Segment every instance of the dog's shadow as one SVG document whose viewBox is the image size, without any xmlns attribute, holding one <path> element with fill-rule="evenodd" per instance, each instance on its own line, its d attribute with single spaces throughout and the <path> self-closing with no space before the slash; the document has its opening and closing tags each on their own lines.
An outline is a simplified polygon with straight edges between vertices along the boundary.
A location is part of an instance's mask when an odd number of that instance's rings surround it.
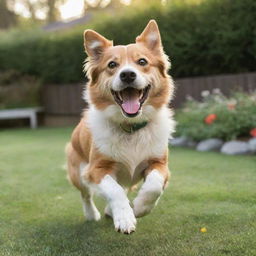
<svg viewBox="0 0 256 256">
<path fill-rule="evenodd" d="M 112 253 L 119 248 L 119 250 L 121 245 L 125 247 L 129 245 L 132 240 L 125 235 L 115 232 L 112 219 L 108 217 L 103 217 L 99 222 L 87 221 L 80 219 L 78 221 L 69 223 L 66 218 L 65 220 L 60 219 L 45 223 L 41 223 L 34 226 L 28 226 L 27 229 L 19 232 L 19 239 L 22 243 L 18 243 L 12 248 L 16 251 L 24 252 L 28 255 L 113 255 Z M 123 237 L 129 238 L 124 240 Z M 118 251 L 116 251 L 117 255 Z"/>
</svg>

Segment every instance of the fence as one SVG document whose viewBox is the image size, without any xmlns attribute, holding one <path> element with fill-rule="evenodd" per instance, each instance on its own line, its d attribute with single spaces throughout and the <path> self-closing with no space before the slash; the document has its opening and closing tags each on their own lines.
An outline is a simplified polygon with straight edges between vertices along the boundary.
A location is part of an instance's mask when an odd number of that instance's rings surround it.
<svg viewBox="0 0 256 256">
<path fill-rule="evenodd" d="M 180 107 L 185 100 L 187 95 L 189 95 L 198 100 L 202 99 L 201 98 L 201 93 L 203 90 L 207 90 L 211 91 L 215 88 L 219 88 L 227 96 L 232 90 L 236 89 L 240 89 L 246 91 L 251 91 L 256 89 L 256 73 L 251 73 L 223 75 L 203 77 L 176 79 L 175 82 L 176 87 L 174 100 L 170 105 L 175 108 Z M 61 115 L 80 116 L 82 109 L 86 108 L 86 103 L 82 99 L 82 92 L 85 85 L 79 84 L 74 84 L 72 85 L 46 85 L 43 89 L 43 102 L 45 110 L 46 115 Z"/>
<path fill-rule="evenodd" d="M 202 99 L 201 98 L 201 92 L 205 90 L 211 91 L 216 88 L 219 88 L 223 94 L 228 96 L 233 90 L 242 90 L 248 92 L 253 91 L 251 90 L 256 90 L 256 73 L 246 73 L 242 74 L 237 74 L 221 75 L 202 77 L 189 78 L 179 79 L 175 80 L 176 90 L 175 96 L 172 104 L 171 105 L 175 108 L 180 107 L 185 100 L 187 95 L 189 95 L 198 100 Z"/>
<path fill-rule="evenodd" d="M 45 111 L 46 114 L 63 115 L 80 115 L 82 111 L 86 106 L 86 104 L 82 98 L 83 91 L 84 89 L 84 85 L 82 84 L 68 84 L 64 85 L 45 85 L 43 88 L 43 103 Z"/>
</svg>

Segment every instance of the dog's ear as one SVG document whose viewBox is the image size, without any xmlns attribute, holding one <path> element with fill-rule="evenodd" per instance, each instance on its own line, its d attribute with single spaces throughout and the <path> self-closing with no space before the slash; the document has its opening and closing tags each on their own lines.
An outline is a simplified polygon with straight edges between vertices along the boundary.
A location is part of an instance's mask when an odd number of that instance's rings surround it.
<svg viewBox="0 0 256 256">
<path fill-rule="evenodd" d="M 96 32 L 92 30 L 85 30 L 84 33 L 84 46 L 86 51 L 88 55 L 89 56 L 97 60 L 98 59 L 99 59 L 105 50 L 109 47 L 113 46 L 113 42 L 108 40 L 107 39 Z"/>
<path fill-rule="evenodd" d="M 152 51 L 158 51 L 162 49 L 162 46 L 160 33 L 158 27 L 158 26 L 155 20 L 150 20 L 149 22 L 142 33 L 136 38 L 136 43 L 143 43 L 146 47 Z"/>
</svg>

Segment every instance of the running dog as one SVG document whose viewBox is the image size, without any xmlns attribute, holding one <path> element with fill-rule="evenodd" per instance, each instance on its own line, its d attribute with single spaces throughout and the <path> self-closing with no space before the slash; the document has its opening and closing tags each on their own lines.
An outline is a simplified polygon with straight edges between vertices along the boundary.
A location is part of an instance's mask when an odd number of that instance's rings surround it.
<svg viewBox="0 0 256 256">
<path fill-rule="evenodd" d="M 143 31 L 136 39 L 136 43 L 125 45 L 114 46 L 113 42 L 92 30 L 85 30 L 84 35 L 84 44 L 88 57 L 85 66 L 85 70 L 89 81 L 86 86 L 85 97 L 90 107 L 84 112 L 80 122 L 73 132 L 71 141 L 66 148 L 68 167 L 68 176 L 73 185 L 81 191 L 84 213 L 87 220 L 99 220 L 101 216 L 93 201 L 93 194 L 100 194 L 106 201 L 105 214 L 113 218 L 114 226 L 117 231 L 128 234 L 136 230 L 136 218 L 146 215 L 153 209 L 167 184 L 169 178 L 168 159 L 168 138 L 174 130 L 174 122 L 172 118 L 172 113 L 168 106 L 174 90 L 173 82 L 168 73 L 170 65 L 168 58 L 163 51 L 159 29 L 155 21 L 151 20 Z M 142 184 L 135 199 L 130 204 L 127 194 L 127 190 L 136 184 L 142 180 Z"/>
</svg>

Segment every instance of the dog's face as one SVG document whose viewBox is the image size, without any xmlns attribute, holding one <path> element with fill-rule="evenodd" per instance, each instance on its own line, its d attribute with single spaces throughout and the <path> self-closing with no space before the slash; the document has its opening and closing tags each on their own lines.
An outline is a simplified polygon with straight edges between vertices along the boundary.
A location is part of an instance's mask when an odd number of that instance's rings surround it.
<svg viewBox="0 0 256 256">
<path fill-rule="evenodd" d="M 147 106 L 156 109 L 168 103 L 173 90 L 171 81 L 168 75 L 169 64 L 167 56 L 163 52 L 160 35 L 156 22 L 152 20 L 148 24 L 140 36 L 136 37 L 136 43 L 123 46 L 113 46 L 113 43 L 92 30 L 86 30 L 84 34 L 85 40 L 85 48 L 89 57 L 85 68 L 90 81 L 87 87 L 89 100 L 97 109 L 104 110 L 110 107 L 116 110 L 112 113 L 122 113 L 125 118 L 131 118 L 142 115 L 146 110 Z"/>
</svg>

